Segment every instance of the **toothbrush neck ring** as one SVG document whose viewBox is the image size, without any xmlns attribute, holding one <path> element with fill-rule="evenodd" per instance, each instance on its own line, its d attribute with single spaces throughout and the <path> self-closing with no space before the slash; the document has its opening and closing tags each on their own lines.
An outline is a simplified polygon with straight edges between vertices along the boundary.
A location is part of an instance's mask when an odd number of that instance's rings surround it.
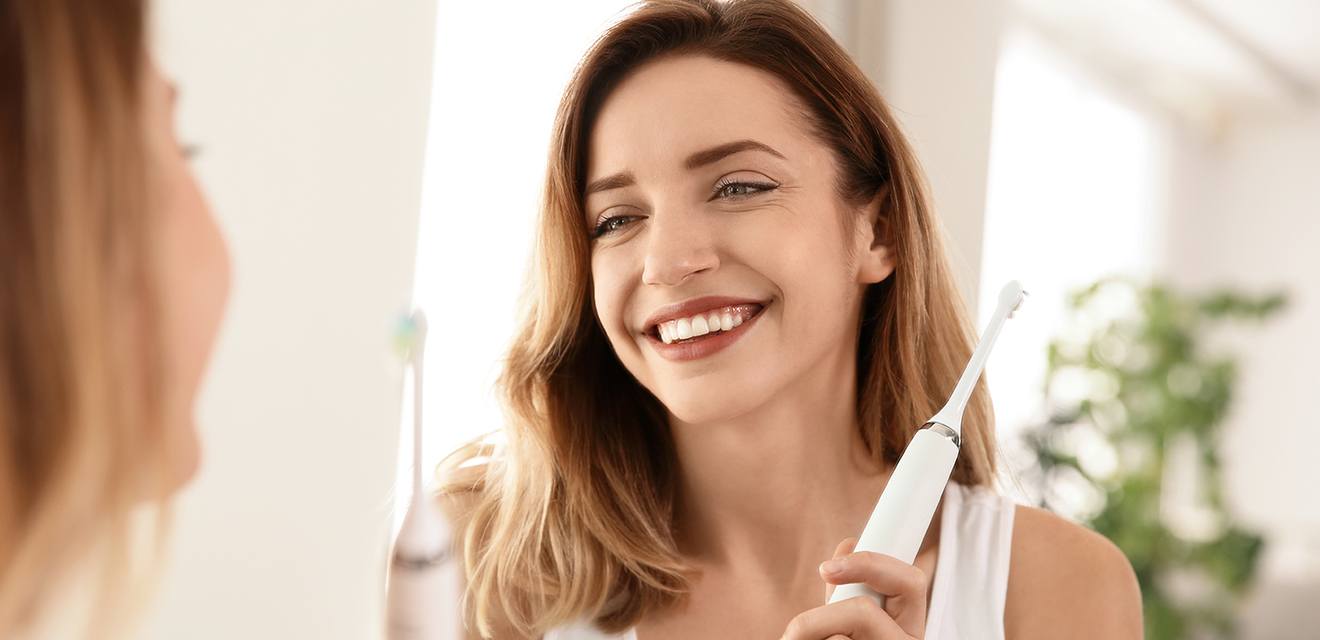
<svg viewBox="0 0 1320 640">
<path fill-rule="evenodd" d="M 958 431 L 941 422 L 931 421 L 924 424 L 920 429 L 929 430 L 936 434 L 947 438 L 951 440 L 956 448 L 961 446 L 961 437 Z"/>
</svg>

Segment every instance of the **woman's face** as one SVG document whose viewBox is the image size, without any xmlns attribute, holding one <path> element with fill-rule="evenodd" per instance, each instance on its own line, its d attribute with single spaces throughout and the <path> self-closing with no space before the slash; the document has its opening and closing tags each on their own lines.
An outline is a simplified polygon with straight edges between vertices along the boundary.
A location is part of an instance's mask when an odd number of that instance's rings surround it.
<svg viewBox="0 0 1320 640">
<path fill-rule="evenodd" d="M 608 96 L 590 133 L 584 225 L 594 236 L 591 263 L 596 314 L 622 364 L 681 421 L 693 423 L 737 417 L 759 406 L 803 379 L 828 380 L 855 358 L 857 319 L 864 284 L 883 280 L 893 269 L 887 249 L 871 241 L 875 206 L 850 207 L 837 197 L 834 153 L 810 133 L 804 108 L 777 77 L 752 67 L 688 55 L 647 64 L 630 75 Z"/>
<path fill-rule="evenodd" d="M 229 290 L 230 263 L 225 244 L 174 131 L 175 90 L 153 65 L 147 78 L 145 113 L 151 163 L 149 174 L 153 198 L 159 209 L 152 217 L 158 226 L 156 239 L 160 244 L 161 305 L 166 359 L 164 406 L 170 490 L 185 484 L 196 472 L 200 455 L 194 415 L 195 401 L 217 332 Z"/>
</svg>

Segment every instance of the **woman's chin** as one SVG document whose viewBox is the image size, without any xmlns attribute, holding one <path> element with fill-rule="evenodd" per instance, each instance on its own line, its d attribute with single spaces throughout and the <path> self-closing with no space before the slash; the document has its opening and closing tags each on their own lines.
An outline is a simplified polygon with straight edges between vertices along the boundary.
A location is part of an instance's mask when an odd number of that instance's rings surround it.
<svg viewBox="0 0 1320 640">
<path fill-rule="evenodd" d="M 191 482 L 199 472 L 201 464 L 201 449 L 197 426 L 190 421 L 187 425 L 182 425 L 176 429 L 165 452 L 160 490 L 162 498 L 172 497 Z"/>
<path fill-rule="evenodd" d="M 657 395 L 673 419 L 685 424 L 704 424 L 726 421 L 748 413 L 763 402 L 756 399 L 757 394 L 724 386 L 684 381 Z"/>
</svg>

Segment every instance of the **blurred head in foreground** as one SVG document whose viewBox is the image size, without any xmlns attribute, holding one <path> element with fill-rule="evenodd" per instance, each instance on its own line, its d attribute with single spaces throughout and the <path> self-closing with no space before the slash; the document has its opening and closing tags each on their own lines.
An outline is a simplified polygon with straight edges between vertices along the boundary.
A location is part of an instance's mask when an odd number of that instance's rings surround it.
<svg viewBox="0 0 1320 640">
<path fill-rule="evenodd" d="M 195 473 L 199 457 L 193 406 L 228 295 L 229 264 L 225 245 L 173 132 L 174 88 L 159 74 L 147 50 L 147 8 L 142 0 L 5 0 L 0 3 L 0 637 L 22 636 L 61 612 L 48 611 L 59 592 L 76 580 L 92 585 L 91 620 L 108 625 L 125 603 L 125 582 L 140 568 L 130 546 L 146 511 L 159 526 L 169 497 Z"/>
</svg>

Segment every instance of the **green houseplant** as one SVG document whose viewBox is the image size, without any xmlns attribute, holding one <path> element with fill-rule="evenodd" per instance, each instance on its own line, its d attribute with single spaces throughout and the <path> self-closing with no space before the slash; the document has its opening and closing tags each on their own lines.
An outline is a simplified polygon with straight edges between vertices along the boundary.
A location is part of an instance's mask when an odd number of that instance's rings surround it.
<svg viewBox="0 0 1320 640">
<path fill-rule="evenodd" d="M 1043 506 L 1075 517 L 1116 543 L 1130 559 L 1142 588 L 1147 638 L 1230 637 L 1235 633 L 1235 609 L 1250 582 L 1264 544 L 1262 537 L 1237 523 L 1224 505 L 1219 448 L 1221 425 L 1231 402 L 1236 369 L 1232 355 L 1213 353 L 1205 346 L 1208 331 L 1229 321 L 1262 320 L 1284 305 L 1281 293 L 1255 297 L 1227 290 L 1201 295 L 1181 294 L 1166 286 L 1110 277 L 1071 294 L 1068 330 L 1049 344 L 1045 388 L 1047 421 L 1026 431 L 1025 442 L 1034 460 L 1033 483 Z M 1195 478 L 1192 517 L 1170 518 L 1166 492 L 1173 459 L 1187 460 Z"/>
</svg>

